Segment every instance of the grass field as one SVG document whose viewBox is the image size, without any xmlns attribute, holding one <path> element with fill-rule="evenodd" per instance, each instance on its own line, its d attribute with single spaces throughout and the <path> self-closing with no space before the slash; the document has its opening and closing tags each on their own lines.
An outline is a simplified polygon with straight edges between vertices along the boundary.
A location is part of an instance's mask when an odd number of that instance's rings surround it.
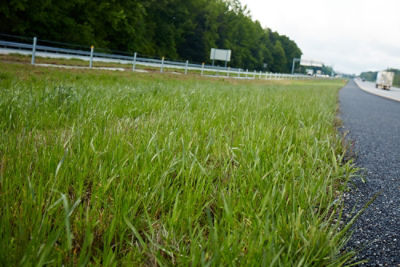
<svg viewBox="0 0 400 267">
<path fill-rule="evenodd" d="M 334 126 L 336 114 L 338 89 L 344 85 L 344 81 L 253 81 L 209 80 L 201 77 L 117 72 L 47 69 L 25 65 L 0 63 L 0 262 L 5 266 L 23 265 L 54 266 L 66 265 L 143 266 L 167 265 L 216 266 L 339 266 L 351 255 L 339 253 L 345 238 L 337 219 L 341 203 L 335 200 L 345 188 L 344 184 L 354 172 L 351 162 L 343 162 L 344 148 Z"/>
</svg>

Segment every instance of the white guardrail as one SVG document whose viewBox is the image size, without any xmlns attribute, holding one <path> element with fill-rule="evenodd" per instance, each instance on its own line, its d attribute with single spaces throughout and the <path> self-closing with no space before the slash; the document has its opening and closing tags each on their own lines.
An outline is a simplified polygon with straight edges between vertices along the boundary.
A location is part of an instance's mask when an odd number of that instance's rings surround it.
<svg viewBox="0 0 400 267">
<path fill-rule="evenodd" d="M 203 64 L 196 64 L 187 62 L 170 61 L 163 58 L 159 59 L 140 57 L 136 53 L 132 56 L 95 52 L 92 46 L 90 51 L 86 51 L 79 49 L 75 49 L 63 48 L 37 44 L 37 40 L 35 36 L 32 44 L 0 40 L 0 54 L 17 54 L 32 55 L 31 63 L 35 65 L 35 59 L 37 56 L 42 57 L 72 59 L 79 59 L 89 61 L 89 68 L 93 68 L 93 62 L 106 62 L 113 63 L 128 64 L 132 66 L 132 71 L 135 71 L 137 65 L 148 67 L 160 68 L 160 72 L 164 72 L 165 68 L 172 69 L 177 69 L 184 70 L 185 75 L 190 71 L 199 71 L 202 75 L 214 77 L 225 77 L 241 79 L 304 79 L 321 78 L 319 77 L 311 76 L 300 74 L 286 74 L 244 70 L 239 68 L 222 67 Z M 210 76 L 210 72 L 215 74 Z"/>
</svg>

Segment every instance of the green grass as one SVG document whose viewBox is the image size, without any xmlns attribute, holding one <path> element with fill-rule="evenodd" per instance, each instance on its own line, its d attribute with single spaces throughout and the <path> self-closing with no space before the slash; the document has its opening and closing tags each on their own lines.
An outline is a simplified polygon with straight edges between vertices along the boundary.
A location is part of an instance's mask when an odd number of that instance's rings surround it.
<svg viewBox="0 0 400 267">
<path fill-rule="evenodd" d="M 342 161 L 344 149 L 334 127 L 338 90 L 344 81 L 255 81 L 209 80 L 201 77 L 121 72 L 61 70 L 0 63 L 0 261 L 4 266 L 23 265 L 59 265 L 150 266 L 156 265 L 229 266 L 339 266 L 351 255 L 339 253 L 345 237 L 335 222 L 340 211 L 339 202 L 334 202 L 344 187 L 343 183 L 354 173 L 351 163 Z"/>
</svg>

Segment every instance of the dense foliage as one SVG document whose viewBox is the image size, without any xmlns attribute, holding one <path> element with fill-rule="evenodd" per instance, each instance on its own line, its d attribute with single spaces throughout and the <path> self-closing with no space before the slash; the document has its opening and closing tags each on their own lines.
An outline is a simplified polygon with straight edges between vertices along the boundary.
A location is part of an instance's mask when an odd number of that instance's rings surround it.
<svg viewBox="0 0 400 267">
<path fill-rule="evenodd" d="M 266 70 L 277 72 L 289 72 L 291 68 L 292 58 L 301 56 L 301 51 L 294 41 L 269 29 L 263 29 L 258 21 L 253 21 L 245 7 L 241 7 L 240 0 L 88 0 L 10 0 L 0 2 L 0 32 L 26 36 L 36 36 L 43 39 L 87 45 L 93 44 L 97 47 L 126 51 L 131 53 L 135 51 L 142 55 L 155 56 L 165 56 L 172 59 L 186 59 L 197 62 L 209 61 L 209 52 L 212 47 L 232 50 L 232 57 L 231 66 L 253 69 Z"/>
<path fill-rule="evenodd" d="M 368 71 L 366 72 L 362 72 L 360 75 L 361 78 L 366 80 L 369 81 L 374 82 L 376 80 L 377 76 L 377 72 L 372 71 Z"/>
<path fill-rule="evenodd" d="M 369 71 L 367 72 L 362 72 L 360 75 L 360 77 L 368 81 L 375 82 L 377 77 L 377 72 L 375 71 Z M 396 69 L 389 69 L 388 71 L 394 72 L 395 73 L 394 82 L 393 80 L 393 85 L 399 87 L 400 85 L 400 70 Z"/>
</svg>

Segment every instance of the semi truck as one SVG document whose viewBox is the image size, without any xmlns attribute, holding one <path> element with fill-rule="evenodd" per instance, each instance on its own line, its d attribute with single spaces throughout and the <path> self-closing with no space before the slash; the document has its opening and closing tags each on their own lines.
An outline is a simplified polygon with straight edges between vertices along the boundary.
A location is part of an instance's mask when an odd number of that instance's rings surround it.
<svg viewBox="0 0 400 267">
<path fill-rule="evenodd" d="M 394 78 L 394 74 L 393 72 L 385 71 L 381 71 L 377 73 L 376 86 L 376 88 L 380 88 L 380 87 L 385 90 L 390 90 L 391 87 L 393 83 Z"/>
</svg>

